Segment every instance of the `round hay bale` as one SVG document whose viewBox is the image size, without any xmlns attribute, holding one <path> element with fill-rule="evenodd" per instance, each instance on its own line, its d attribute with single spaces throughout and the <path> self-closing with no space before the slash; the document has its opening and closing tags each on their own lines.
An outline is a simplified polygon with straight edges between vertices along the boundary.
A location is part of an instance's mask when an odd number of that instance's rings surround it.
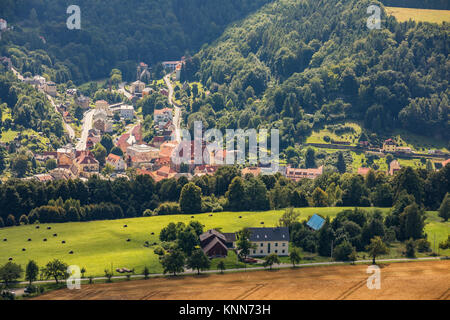
<svg viewBox="0 0 450 320">
<path fill-rule="evenodd" d="M 127 242 L 131 242 L 131 239 L 127 239 Z"/>
<path fill-rule="evenodd" d="M 239 216 L 239 219 L 242 219 L 242 216 Z"/>
<path fill-rule="evenodd" d="M 266 223 L 262 222 L 261 221 L 261 225 L 264 225 Z"/>
<path fill-rule="evenodd" d="M 4 242 L 8 242 L 7 241 L 6 237 L 5 239 L 3 239 Z"/>
<path fill-rule="evenodd" d="M 28 242 L 31 242 L 32 241 L 31 237 L 29 240 L 28 238 Z"/>
<path fill-rule="evenodd" d="M 44 242 L 48 242 L 47 241 L 46 237 L 45 239 L 43 239 Z"/>
<path fill-rule="evenodd" d="M 47 227 L 47 230 L 51 230 L 52 228 L 51 227 Z"/>
<path fill-rule="evenodd" d="M 124 228 L 127 228 L 128 226 L 129 225 L 124 225 Z"/>
<path fill-rule="evenodd" d="M 22 250 L 23 252 L 27 250 L 25 249 L 24 247 Z"/>
<path fill-rule="evenodd" d="M 59 236 L 57 234 L 53 234 L 54 238 L 55 237 Z"/>
<path fill-rule="evenodd" d="M 153 233 L 152 231 L 151 235 L 155 235 L 154 231 Z"/>
<path fill-rule="evenodd" d="M 66 242 L 67 241 L 62 241 L 62 244 L 65 244 Z"/>
<path fill-rule="evenodd" d="M 40 226 L 36 226 L 36 229 L 40 229 Z"/>
<path fill-rule="evenodd" d="M 192 216 L 190 217 L 193 219 L 196 217 Z"/>
<path fill-rule="evenodd" d="M 210 213 L 209 217 L 213 217 L 212 213 L 211 215 Z"/>
<path fill-rule="evenodd" d="M 7 260 L 12 261 L 14 259 L 11 257 Z"/>
<path fill-rule="evenodd" d="M 72 255 L 75 253 L 72 251 L 70 251 L 69 254 Z"/>
</svg>

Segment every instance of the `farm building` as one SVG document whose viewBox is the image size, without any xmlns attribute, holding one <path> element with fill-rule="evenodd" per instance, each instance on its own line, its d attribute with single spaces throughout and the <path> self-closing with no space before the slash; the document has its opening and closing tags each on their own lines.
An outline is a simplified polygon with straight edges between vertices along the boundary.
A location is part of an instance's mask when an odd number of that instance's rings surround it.
<svg viewBox="0 0 450 320">
<path fill-rule="evenodd" d="M 251 250 L 250 255 L 252 257 L 262 257 L 267 256 L 274 253 L 280 256 L 288 256 L 289 252 L 289 241 L 290 237 L 289 232 L 289 228 L 285 227 L 281 227 L 277 228 L 249 228 L 251 235 L 249 240 L 256 245 L 255 249 Z"/>
</svg>

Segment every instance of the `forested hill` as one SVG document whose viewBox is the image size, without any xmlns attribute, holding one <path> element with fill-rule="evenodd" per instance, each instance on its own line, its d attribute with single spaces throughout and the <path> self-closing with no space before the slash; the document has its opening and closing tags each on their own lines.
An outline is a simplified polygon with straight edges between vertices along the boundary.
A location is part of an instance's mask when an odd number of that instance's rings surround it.
<svg viewBox="0 0 450 320">
<path fill-rule="evenodd" d="M 446 10 L 450 10 L 450 1 L 446 0 L 381 0 L 382 3 L 387 6 L 400 7 L 412 8 L 433 9 Z"/>
<path fill-rule="evenodd" d="M 68 0 L 1 0 L 0 16 L 15 26 L 15 31 L 4 35 L 3 45 L 7 43 L 25 47 L 29 50 L 43 49 L 51 56 L 53 65 L 58 61 L 65 63 L 56 67 L 65 74 L 54 80 L 66 81 L 70 79 L 79 82 L 108 76 L 112 68 L 118 67 L 122 70 L 125 79 L 132 79 L 135 75 L 136 62 L 142 61 L 152 64 L 165 60 L 178 59 L 187 52 L 195 53 L 202 45 L 215 39 L 222 33 L 227 25 L 246 16 L 270 0 L 191 0 L 187 1 L 183 0 L 80 0 L 75 2 Z M 81 31 L 67 30 L 66 21 L 69 16 L 66 12 L 68 5 L 77 4 L 81 9 Z M 44 38 L 46 43 L 41 40 L 40 36 Z"/>
<path fill-rule="evenodd" d="M 367 25 L 367 7 L 376 2 L 364 0 L 280 0 L 266 6 L 242 22 L 230 28 L 212 45 L 200 51 L 186 67 L 183 73 L 184 79 L 198 79 L 209 87 L 213 95 L 201 103 L 212 105 L 215 113 L 213 120 L 209 109 L 195 106 L 200 113 L 194 117 L 207 119 L 208 124 L 221 123 L 224 118 L 242 128 L 256 127 L 262 125 L 280 127 L 283 137 L 282 142 L 285 147 L 300 141 L 315 126 L 351 119 L 363 121 L 365 128 L 385 135 L 389 130 L 401 127 L 419 133 L 450 139 L 448 85 L 450 77 L 449 43 L 450 26 L 424 23 L 399 23 L 392 17 L 388 17 L 382 8 L 382 29 L 370 31 Z"/>
</svg>

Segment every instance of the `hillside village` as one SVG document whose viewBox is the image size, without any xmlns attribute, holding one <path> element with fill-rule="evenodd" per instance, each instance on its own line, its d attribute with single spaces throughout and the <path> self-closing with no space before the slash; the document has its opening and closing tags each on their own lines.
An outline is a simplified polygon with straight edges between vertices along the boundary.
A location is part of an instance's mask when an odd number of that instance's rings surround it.
<svg viewBox="0 0 450 320">
<path fill-rule="evenodd" d="M 140 63 L 137 68 L 137 80 L 129 85 L 128 90 L 123 86 L 119 90 L 126 98 L 126 102 L 111 104 L 104 100 L 93 101 L 79 93 L 77 89 L 67 89 L 65 93 L 58 92 L 56 84 L 38 75 L 26 79 L 16 72 L 20 80 L 47 94 L 50 99 L 57 99 L 66 102 L 55 104 L 55 108 L 62 116 L 68 129 L 74 122 L 70 109 L 73 104 L 81 108 L 84 113 L 82 137 L 77 140 L 77 144 L 70 144 L 58 149 L 35 154 L 35 160 L 45 164 L 48 160 L 56 161 L 56 167 L 46 172 L 26 179 L 34 179 L 42 182 L 63 179 L 88 179 L 95 175 L 110 179 L 121 177 L 128 177 L 127 173 L 131 172 L 138 175 L 150 175 L 156 182 L 166 179 L 184 177 L 191 179 L 196 176 L 213 175 L 220 166 L 216 164 L 219 154 L 210 154 L 210 162 L 195 166 L 193 156 L 189 165 L 181 166 L 173 163 L 172 156 L 179 149 L 181 141 L 177 141 L 176 136 L 177 127 L 175 121 L 175 109 L 180 107 L 173 100 L 167 87 L 159 88 L 159 93 L 167 98 L 172 107 L 153 110 L 153 128 L 155 135 L 150 143 L 144 143 L 141 120 L 134 108 L 139 100 L 153 93 L 154 89 L 141 80 L 149 80 L 148 64 Z M 427 154 L 416 153 L 409 147 L 398 146 L 394 139 L 387 139 L 381 148 L 374 148 L 368 141 L 360 140 L 356 147 L 350 146 L 348 142 L 334 141 L 327 145 L 319 144 L 309 144 L 317 147 L 336 148 L 343 150 L 356 150 L 372 155 L 385 156 L 389 154 L 399 157 L 414 158 L 428 157 L 436 163 L 436 168 L 445 167 L 449 160 L 441 161 L 438 159 L 448 159 L 449 155 L 438 150 L 429 150 Z M 288 164 L 280 166 L 280 173 L 290 179 L 297 182 L 302 179 L 315 179 L 323 174 L 325 167 L 311 168 L 295 168 Z M 112 135 L 114 144 L 121 151 L 105 155 L 105 162 L 101 164 L 92 151 L 105 134 Z M 162 62 L 169 76 L 168 81 L 179 81 L 181 69 L 185 61 L 184 57 L 179 61 Z M 243 175 L 250 174 L 257 176 L 263 174 L 273 174 L 268 167 L 259 166 L 243 168 Z M 393 175 L 402 168 L 398 160 L 392 160 L 389 164 L 387 174 Z M 126 132 L 117 135 L 113 128 L 119 123 L 127 123 Z M 9 58 L 1 57 L 0 62 L 10 70 L 14 70 Z M 366 167 L 360 167 L 357 172 L 365 177 L 371 169 Z M 112 171 L 108 176 L 100 175 L 106 166 Z M 201 152 L 205 151 L 206 146 L 204 144 Z M 226 151 L 221 156 L 226 157 Z"/>
</svg>

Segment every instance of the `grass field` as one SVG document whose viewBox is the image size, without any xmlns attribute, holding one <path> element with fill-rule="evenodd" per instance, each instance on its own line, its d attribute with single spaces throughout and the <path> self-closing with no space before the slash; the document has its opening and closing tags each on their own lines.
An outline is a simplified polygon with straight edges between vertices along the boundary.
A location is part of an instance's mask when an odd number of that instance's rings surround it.
<svg viewBox="0 0 450 320">
<path fill-rule="evenodd" d="M 245 227 L 259 227 L 263 221 L 265 226 L 270 227 L 275 226 L 284 210 L 263 212 L 215 213 L 212 218 L 207 214 L 196 215 L 194 219 L 189 216 L 164 216 L 107 221 L 100 221 L 80 223 L 52 224 L 41 225 L 39 230 L 34 225 L 0 229 L 0 264 L 7 262 L 10 257 L 17 263 L 25 266 L 29 259 L 34 259 L 41 267 L 52 259 L 57 258 L 71 265 L 76 265 L 87 268 L 87 276 L 103 276 L 105 268 L 127 268 L 134 269 L 140 274 L 145 266 L 149 266 L 151 273 L 161 273 L 162 269 L 157 257 L 153 251 L 155 247 L 145 248 L 143 242 L 159 243 L 159 234 L 161 229 L 171 222 L 181 222 L 188 223 L 193 220 L 198 221 L 205 225 L 205 230 L 213 228 L 222 228 L 222 232 L 235 232 Z M 438 243 L 446 238 L 450 227 L 450 223 L 445 224 L 440 222 L 436 213 L 429 213 L 429 223 L 426 230 L 432 234 L 436 233 Z M 305 208 L 300 210 L 301 214 L 300 219 L 305 220 L 310 216 L 316 213 L 332 218 L 345 208 Z M 227 268 L 240 267 L 233 253 L 226 260 Z M 213 268 L 218 262 L 213 261 Z M 63 239 L 67 244 L 62 244 Z M 389 210 L 383 209 L 384 213 Z M 51 226 L 51 230 L 46 229 Z M 52 236 L 57 233 L 57 237 Z M 30 238 L 31 242 L 26 241 Z M 48 241 L 44 242 L 45 237 Z M 70 255 L 71 250 L 74 254 Z"/>
<path fill-rule="evenodd" d="M 410 8 L 390 7 L 386 7 L 386 10 L 389 15 L 393 15 L 400 22 L 410 21 L 410 19 L 419 22 L 441 23 L 443 22 L 450 23 L 450 10 L 441 10 L 419 9 Z"/>
</svg>

